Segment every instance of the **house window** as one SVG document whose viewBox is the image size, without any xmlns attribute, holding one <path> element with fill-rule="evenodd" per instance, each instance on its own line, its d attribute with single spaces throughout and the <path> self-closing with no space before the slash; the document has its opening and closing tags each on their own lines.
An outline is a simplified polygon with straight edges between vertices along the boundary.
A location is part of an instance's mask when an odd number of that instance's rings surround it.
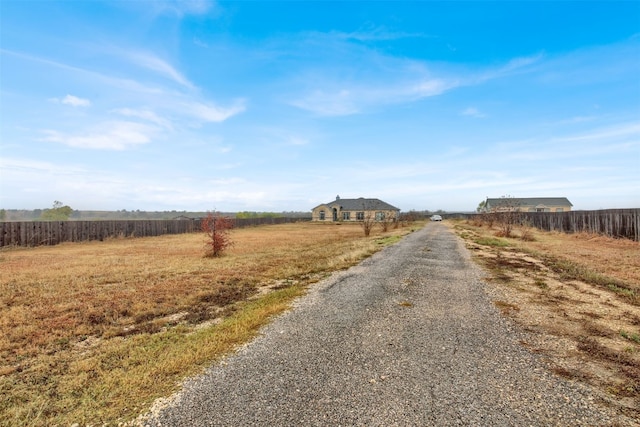
<svg viewBox="0 0 640 427">
<path fill-rule="evenodd" d="M 364 212 L 356 212 L 356 220 L 361 221 L 365 220 L 364 219 Z"/>
<path fill-rule="evenodd" d="M 556 212 L 562 212 L 565 210 L 562 208 L 556 208 Z"/>
<path fill-rule="evenodd" d="M 325 220 L 325 211 L 323 210 L 322 209 L 319 213 L 319 219 L 321 220 Z"/>
<path fill-rule="evenodd" d="M 376 212 L 375 217 L 376 221 L 381 221 L 385 219 L 385 213 L 383 212 Z"/>
<path fill-rule="evenodd" d="M 343 212 L 342 215 L 342 219 L 345 220 L 350 220 L 350 212 Z"/>
</svg>

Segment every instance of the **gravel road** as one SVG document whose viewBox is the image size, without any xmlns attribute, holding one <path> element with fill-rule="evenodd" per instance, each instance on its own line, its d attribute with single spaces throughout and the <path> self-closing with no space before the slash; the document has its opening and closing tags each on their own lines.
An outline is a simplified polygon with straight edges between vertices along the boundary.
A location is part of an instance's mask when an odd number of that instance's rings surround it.
<svg viewBox="0 0 640 427">
<path fill-rule="evenodd" d="M 314 285 L 309 294 L 298 301 L 293 309 L 265 328 L 261 336 L 202 375 L 186 383 L 182 392 L 144 422 L 146 426 L 440 426 L 460 425 L 486 426 L 615 425 L 616 420 L 594 404 L 596 398 L 580 385 L 567 382 L 548 373 L 538 356 L 529 353 L 518 343 L 523 337 L 514 325 L 501 318 L 483 289 L 482 272 L 472 264 L 465 248 L 443 224 L 431 223 L 354 267 Z"/>
</svg>

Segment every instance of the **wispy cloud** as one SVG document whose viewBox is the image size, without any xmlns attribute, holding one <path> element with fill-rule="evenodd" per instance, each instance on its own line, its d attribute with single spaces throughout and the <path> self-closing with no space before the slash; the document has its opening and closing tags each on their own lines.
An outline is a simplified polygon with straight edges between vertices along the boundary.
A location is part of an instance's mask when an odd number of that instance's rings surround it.
<svg viewBox="0 0 640 427">
<path fill-rule="evenodd" d="M 501 65 L 472 70 L 453 64 L 443 64 L 388 55 L 354 42 L 343 33 L 314 34 L 301 41 L 301 51 L 305 51 L 304 46 L 331 53 L 321 55 L 296 76 L 292 86 L 297 93 L 290 96 L 288 102 L 292 106 L 323 116 L 342 116 L 363 113 L 385 106 L 415 102 L 427 98 L 442 95 L 459 87 L 483 85 L 489 81 L 525 71 L 545 58 L 542 54 L 514 58 Z M 374 30 L 371 37 L 381 37 L 386 33 L 382 30 Z M 350 61 L 343 61 L 344 57 L 358 58 Z M 419 35 L 407 34 L 407 37 Z"/>
<path fill-rule="evenodd" d="M 413 101 L 420 98 L 441 94 L 446 89 L 438 82 L 423 82 L 415 86 L 394 89 L 388 88 L 371 87 L 367 88 L 354 83 L 345 83 L 343 89 L 316 89 L 290 101 L 288 104 L 321 116 L 343 116 L 362 113 L 378 106 L 392 104 L 407 101 Z"/>
<path fill-rule="evenodd" d="M 381 106 L 413 102 L 421 99 L 440 95 L 460 85 L 460 81 L 455 79 L 435 78 L 426 77 L 421 79 L 383 83 L 384 82 L 368 82 L 364 84 L 353 82 L 345 82 L 342 88 L 330 89 L 316 89 L 290 101 L 290 105 L 309 111 L 322 116 L 342 116 L 362 113 Z"/>
<path fill-rule="evenodd" d="M 33 176 L 35 181 L 39 178 L 34 178 L 43 173 L 50 174 L 62 174 L 73 175 L 79 172 L 83 173 L 88 171 L 85 169 L 79 169 L 70 165 L 61 166 L 50 162 L 30 159 L 6 157 L 4 156 L 0 158 L 0 169 L 2 169 L 4 173 L 12 175 L 10 177 L 19 176 L 21 180 L 28 176 Z"/>
<path fill-rule="evenodd" d="M 327 34 L 332 37 L 347 40 L 370 41 L 378 41 L 395 40 L 409 38 L 432 38 L 435 36 L 431 36 L 421 33 L 407 32 L 390 29 L 385 26 L 375 25 L 371 23 L 367 23 L 357 30 L 352 32 L 331 31 Z"/>
<path fill-rule="evenodd" d="M 87 107 L 91 105 L 90 100 L 81 98 L 67 94 L 63 99 L 56 98 L 52 98 L 51 101 L 57 103 L 68 105 L 75 107 Z"/>
<path fill-rule="evenodd" d="M 0 49 L 0 53 L 16 57 L 28 61 L 37 63 L 62 70 L 65 70 L 78 76 L 82 76 L 94 80 L 96 85 L 108 85 L 116 88 L 139 93 L 154 94 L 161 94 L 162 90 L 157 87 L 141 83 L 133 79 L 114 77 L 107 72 L 100 72 L 87 68 L 79 67 L 42 57 L 36 56 L 22 52 L 12 51 L 4 49 Z"/>
<path fill-rule="evenodd" d="M 456 79 L 451 79 L 449 80 L 441 78 L 427 78 L 411 88 L 407 93 L 407 95 L 413 95 L 418 98 L 422 98 L 440 95 L 441 94 L 460 85 L 460 82 Z"/>
<path fill-rule="evenodd" d="M 469 107 L 467 108 L 461 112 L 461 115 L 466 116 L 468 116 L 478 118 L 483 118 L 487 117 L 485 113 L 480 112 L 477 108 L 473 107 Z"/>
<path fill-rule="evenodd" d="M 69 134 L 53 130 L 43 130 L 44 136 L 41 141 L 59 143 L 74 148 L 104 150 L 124 150 L 136 146 L 150 142 L 153 134 L 157 132 L 157 128 L 134 122 L 122 121 L 108 122 L 82 134 Z"/>
<path fill-rule="evenodd" d="M 193 39 L 193 43 L 197 46 L 204 48 L 208 48 L 210 46 L 205 42 L 200 39 L 201 38 L 195 37 Z"/>
<path fill-rule="evenodd" d="M 588 122 L 593 121 L 597 119 L 597 116 L 574 116 L 576 117 L 572 117 L 565 119 L 560 120 L 552 124 L 561 125 L 572 124 L 576 124 Z"/>
<path fill-rule="evenodd" d="M 242 112 L 246 109 L 244 100 L 237 100 L 229 107 L 220 107 L 211 103 L 195 102 L 186 103 L 182 104 L 183 108 L 183 112 L 187 113 L 190 116 L 198 118 L 207 122 L 222 122 L 233 116 Z"/>
<path fill-rule="evenodd" d="M 179 16 L 190 15 L 202 15 L 208 13 L 214 6 L 216 2 L 209 0 L 166 0 L 164 1 L 159 1 L 159 5 L 165 4 L 166 10 L 174 12 Z"/>
<path fill-rule="evenodd" d="M 499 68 L 499 73 L 507 73 L 522 69 L 531 65 L 537 63 L 544 58 L 544 53 L 539 53 L 534 55 L 528 56 L 518 57 L 511 60 L 505 65 Z"/>
<path fill-rule="evenodd" d="M 151 72 L 146 72 L 129 68 L 126 75 L 133 78 L 114 78 L 108 69 L 95 71 L 18 52 L 1 52 L 29 61 L 55 68 L 75 77 L 81 77 L 82 84 L 91 84 L 91 89 L 100 95 L 101 104 L 108 108 L 92 108 L 90 116 L 86 117 L 86 123 L 95 123 L 94 127 L 77 126 L 73 131 L 65 127 L 63 117 L 56 121 L 56 112 L 52 112 L 50 124 L 41 127 L 39 140 L 60 144 L 78 149 L 109 150 L 128 150 L 134 147 L 150 143 L 159 135 L 188 127 L 196 127 L 203 123 L 220 123 L 246 110 L 246 100 L 238 99 L 222 105 L 203 97 L 191 82 L 175 67 L 152 53 L 106 47 L 108 53 Z M 92 105 L 91 100 L 70 94 L 60 98 L 53 98 L 48 101 L 77 108 L 86 108 Z M 149 83 L 155 74 L 179 85 L 174 86 L 161 82 L 154 88 Z M 113 113 L 121 117 L 114 120 Z"/>
<path fill-rule="evenodd" d="M 142 2 L 135 1 L 115 2 L 119 7 L 137 10 L 143 10 L 148 13 L 151 13 L 153 18 L 163 15 L 175 16 L 179 18 L 189 15 L 203 15 L 209 13 L 215 10 L 216 2 L 212 0 L 149 0 Z"/>
<path fill-rule="evenodd" d="M 112 110 L 112 112 L 128 117 L 139 118 L 150 122 L 158 125 L 169 130 L 173 129 L 172 123 L 168 120 L 159 116 L 155 112 L 145 109 L 140 109 L 140 110 L 128 108 L 121 108 Z"/>
<path fill-rule="evenodd" d="M 287 139 L 286 143 L 289 145 L 294 146 L 301 146 L 308 145 L 310 141 L 306 138 L 299 137 L 295 136 L 291 136 Z"/>
<path fill-rule="evenodd" d="M 306 94 L 302 97 L 290 101 L 290 105 L 324 116 L 341 116 L 355 114 L 361 112 L 361 108 L 358 104 L 364 100 L 357 97 L 358 90 L 351 90 L 345 89 L 334 91 L 318 90 Z"/>
<path fill-rule="evenodd" d="M 535 55 L 517 57 L 510 60 L 505 64 L 500 66 L 487 68 L 474 74 L 470 74 L 466 83 L 470 86 L 482 84 L 493 80 L 510 76 L 516 74 L 527 72 L 533 70 L 533 67 L 542 63 L 545 58 L 544 53 L 533 54 Z"/>
<path fill-rule="evenodd" d="M 593 129 L 593 130 L 576 135 L 558 138 L 553 139 L 558 142 L 601 141 L 603 144 L 607 145 L 614 141 L 618 141 L 622 139 L 632 138 L 636 144 L 640 144 L 640 123 L 625 123 L 620 125 L 604 128 Z"/>
<path fill-rule="evenodd" d="M 196 87 L 184 76 L 170 64 L 156 56 L 150 53 L 129 51 L 124 54 L 134 63 L 142 67 L 153 71 L 181 85 L 191 89 Z"/>
</svg>

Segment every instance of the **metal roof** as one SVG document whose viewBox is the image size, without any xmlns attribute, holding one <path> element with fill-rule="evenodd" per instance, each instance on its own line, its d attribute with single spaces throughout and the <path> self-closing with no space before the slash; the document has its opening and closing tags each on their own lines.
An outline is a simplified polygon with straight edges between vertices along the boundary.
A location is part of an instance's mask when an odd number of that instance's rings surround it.
<svg viewBox="0 0 640 427">
<path fill-rule="evenodd" d="M 565 197 L 530 198 L 518 198 L 505 197 L 501 198 L 487 198 L 485 207 L 507 205 L 515 207 L 534 206 L 542 205 L 547 206 L 573 206 L 569 200 Z"/>
</svg>

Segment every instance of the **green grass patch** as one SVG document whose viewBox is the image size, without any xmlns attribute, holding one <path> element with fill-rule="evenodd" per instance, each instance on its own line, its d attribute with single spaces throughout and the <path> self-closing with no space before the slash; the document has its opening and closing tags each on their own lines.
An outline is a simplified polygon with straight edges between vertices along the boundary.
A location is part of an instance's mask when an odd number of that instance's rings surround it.
<svg viewBox="0 0 640 427">
<path fill-rule="evenodd" d="M 616 293 L 623 296 L 631 299 L 636 300 L 638 299 L 637 293 L 632 289 L 625 288 L 613 283 L 608 283 L 607 288 Z"/>
<path fill-rule="evenodd" d="M 622 330 L 621 329 L 620 334 L 623 338 L 624 338 L 633 342 L 640 344 L 640 334 L 636 333 L 632 333 Z"/>
<path fill-rule="evenodd" d="M 512 245 L 507 241 L 506 240 L 494 237 L 480 237 L 473 240 L 476 244 L 484 246 L 499 247 L 508 247 Z"/>
<path fill-rule="evenodd" d="M 627 299 L 632 303 L 637 305 L 640 302 L 638 296 L 637 292 L 629 287 L 621 281 L 595 272 L 587 268 L 567 260 L 563 260 L 545 255 L 536 254 L 544 260 L 544 264 L 555 272 L 559 274 L 562 279 L 567 280 L 579 280 L 589 284 L 595 285 L 604 288 L 608 289 L 618 295 Z"/>
<path fill-rule="evenodd" d="M 545 290 L 549 288 L 549 287 L 545 280 L 538 278 L 537 277 L 534 281 L 534 284 L 540 288 Z"/>
<path fill-rule="evenodd" d="M 401 240 L 404 236 L 394 235 L 392 236 L 388 236 L 384 237 L 376 238 L 376 242 L 378 245 L 387 246 L 394 244 Z"/>
</svg>

